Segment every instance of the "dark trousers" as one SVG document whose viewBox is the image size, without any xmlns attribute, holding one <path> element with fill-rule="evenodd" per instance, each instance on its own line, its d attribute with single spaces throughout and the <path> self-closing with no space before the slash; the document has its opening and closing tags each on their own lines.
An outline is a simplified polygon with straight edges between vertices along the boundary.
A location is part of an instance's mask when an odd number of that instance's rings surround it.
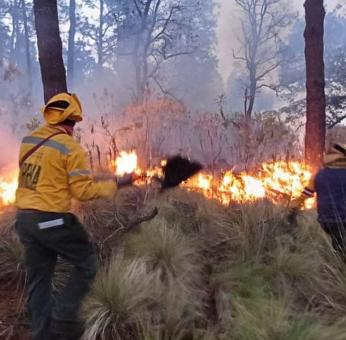
<svg viewBox="0 0 346 340">
<path fill-rule="evenodd" d="M 331 238 L 332 243 L 333 247 L 339 254 L 344 259 L 346 259 L 346 222 L 339 222 L 320 222 L 321 225 L 324 230 Z"/>
<path fill-rule="evenodd" d="M 33 340 L 40 340 L 59 339 L 59 335 L 65 339 L 78 339 L 81 334 L 81 328 L 77 318 L 82 300 L 89 291 L 90 285 L 96 274 L 96 255 L 85 229 L 74 215 L 68 213 L 64 214 L 43 212 L 21 211 L 17 213 L 16 229 L 25 252 L 25 264 L 27 276 L 28 309 L 30 317 Z M 52 289 L 52 280 L 58 255 L 71 264 L 73 268 L 66 285 L 53 302 Z"/>
</svg>

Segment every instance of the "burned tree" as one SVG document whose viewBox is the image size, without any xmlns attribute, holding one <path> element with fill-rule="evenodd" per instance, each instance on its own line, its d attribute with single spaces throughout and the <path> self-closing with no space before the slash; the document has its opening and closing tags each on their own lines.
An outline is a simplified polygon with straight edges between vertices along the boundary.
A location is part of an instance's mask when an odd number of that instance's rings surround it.
<svg viewBox="0 0 346 340">
<path fill-rule="evenodd" d="M 251 118 L 254 107 L 257 92 L 263 88 L 268 88 L 276 91 L 276 84 L 271 84 L 268 78 L 272 72 L 278 68 L 280 64 L 279 58 L 280 52 L 280 34 L 281 30 L 288 26 L 294 16 L 287 9 L 282 6 L 286 4 L 284 0 L 234 0 L 242 11 L 243 17 L 241 20 L 241 35 L 239 39 L 241 45 L 239 53 L 233 53 L 235 59 L 244 65 L 247 80 L 245 84 L 244 112 L 247 119 Z"/>
<path fill-rule="evenodd" d="M 44 92 L 44 98 L 45 102 L 54 95 L 60 92 L 67 92 L 66 73 L 62 56 L 62 44 L 59 31 L 59 25 L 57 7 L 57 0 L 34 0 L 34 6 L 35 22 L 39 55 L 39 59 Z"/>
<path fill-rule="evenodd" d="M 325 89 L 324 66 L 324 24 L 325 12 L 323 4 L 323 0 L 306 0 L 305 5 L 306 28 L 304 33 L 305 41 L 306 77 L 307 77 L 306 84 L 307 95 L 306 122 L 305 149 L 305 156 L 307 163 L 317 169 L 322 163 L 322 158 L 324 150 L 326 127 L 326 108 Z"/>
</svg>

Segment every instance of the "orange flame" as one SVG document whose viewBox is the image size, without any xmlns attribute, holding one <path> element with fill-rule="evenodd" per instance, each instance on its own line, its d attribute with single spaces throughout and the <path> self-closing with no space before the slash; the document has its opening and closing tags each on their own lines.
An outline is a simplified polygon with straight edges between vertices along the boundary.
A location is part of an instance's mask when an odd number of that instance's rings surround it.
<svg viewBox="0 0 346 340">
<path fill-rule="evenodd" d="M 287 162 L 280 161 L 271 163 L 263 163 L 257 173 L 251 173 L 245 172 L 239 173 L 235 173 L 230 170 L 214 176 L 204 171 L 199 173 L 181 185 L 189 190 L 200 192 L 208 198 L 219 200 L 222 204 L 227 205 L 234 203 L 238 203 L 251 202 L 260 199 L 266 198 L 277 204 L 288 202 L 292 199 L 299 197 L 304 188 L 309 182 L 311 174 L 307 166 L 298 162 Z M 144 178 L 135 183 L 141 185 L 151 182 L 153 177 L 163 177 L 162 167 L 167 161 L 162 161 L 160 166 L 144 169 L 138 168 L 138 161 L 136 151 L 129 152 L 121 151 L 114 163 L 116 176 L 121 176 L 127 173 L 134 172 Z M 13 171 L 6 177 L 0 177 L 0 207 L 12 204 L 15 199 L 15 194 L 17 186 L 17 179 L 18 171 Z M 305 201 L 305 208 L 312 208 L 315 204 L 315 198 Z"/>
<path fill-rule="evenodd" d="M 18 172 L 14 171 L 10 176 L 6 176 L 7 179 L 9 178 L 9 180 L 4 180 L 6 179 L 1 177 L 0 178 L 0 207 L 9 205 L 15 202 L 15 195 L 18 184 Z"/>
<path fill-rule="evenodd" d="M 291 199 L 298 198 L 306 185 L 308 184 L 312 174 L 304 164 L 297 162 L 283 162 L 279 161 L 274 163 L 263 163 L 260 169 L 256 175 L 243 172 L 237 175 L 231 171 L 227 171 L 222 177 L 214 177 L 205 173 L 200 173 L 188 181 L 184 184 L 190 191 L 199 191 L 209 198 L 215 198 L 227 205 L 231 203 L 241 203 L 266 198 L 275 203 L 280 203 L 284 201 L 289 202 Z M 306 208 L 311 208 L 314 204 L 315 199 L 306 201 Z"/>
<path fill-rule="evenodd" d="M 116 175 L 118 176 L 122 176 L 133 172 L 137 169 L 138 165 L 138 160 L 137 155 L 135 151 L 128 152 L 124 151 L 121 151 L 115 161 Z"/>
</svg>

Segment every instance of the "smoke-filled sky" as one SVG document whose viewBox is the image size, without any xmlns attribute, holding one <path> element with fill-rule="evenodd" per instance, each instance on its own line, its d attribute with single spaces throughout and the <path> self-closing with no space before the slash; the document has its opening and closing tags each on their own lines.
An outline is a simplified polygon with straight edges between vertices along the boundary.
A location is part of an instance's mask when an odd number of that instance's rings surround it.
<svg viewBox="0 0 346 340">
<path fill-rule="evenodd" d="M 234 0 L 217 0 L 219 7 L 217 10 L 218 20 L 217 39 L 218 37 L 217 53 L 219 61 L 219 66 L 224 82 L 226 82 L 232 69 L 233 58 L 232 57 L 232 49 L 236 48 L 237 44 L 237 33 L 239 20 L 236 19 L 239 14 Z M 337 4 L 341 5 L 342 4 L 346 9 L 345 0 L 325 0 L 326 11 L 334 10 Z M 293 9 L 298 11 L 302 16 L 304 12 L 304 0 L 290 0 L 292 3 Z"/>
</svg>

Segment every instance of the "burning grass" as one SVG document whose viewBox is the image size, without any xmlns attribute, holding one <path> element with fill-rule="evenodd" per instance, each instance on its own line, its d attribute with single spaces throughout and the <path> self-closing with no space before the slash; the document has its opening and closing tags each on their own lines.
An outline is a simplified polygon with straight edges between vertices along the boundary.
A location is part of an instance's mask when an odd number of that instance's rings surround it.
<svg viewBox="0 0 346 340">
<path fill-rule="evenodd" d="M 311 176 L 311 171 L 303 163 L 291 161 L 288 162 L 279 161 L 270 163 L 262 163 L 259 167 L 248 172 L 242 172 L 238 173 L 230 169 L 225 169 L 217 173 L 213 173 L 205 171 L 199 173 L 181 185 L 191 191 L 199 192 L 209 199 L 214 199 L 226 206 L 234 204 L 242 204 L 266 198 L 276 204 L 287 205 L 291 199 L 298 198 L 304 188 L 308 183 Z M 161 160 L 161 166 L 152 167 L 147 169 L 139 168 L 137 155 L 136 151 L 127 152 L 121 151 L 116 159 L 108 166 L 118 177 L 128 173 L 134 172 L 143 178 L 136 182 L 137 185 L 144 185 L 152 182 L 153 178 L 158 177 L 162 177 L 162 166 L 166 162 Z M 0 178 L 0 207 L 9 205 L 14 202 L 17 185 L 17 171 L 7 171 L 5 176 Z M 314 199 L 307 201 L 306 208 L 311 208 L 314 204 Z"/>
<path fill-rule="evenodd" d="M 13 203 L 15 199 L 15 194 L 17 187 L 18 183 L 17 179 L 18 175 L 18 171 L 6 171 L 6 176 L 2 177 L 0 172 L 0 215 L 1 213 L 1 208 L 2 208 L 9 205 Z"/>
</svg>

